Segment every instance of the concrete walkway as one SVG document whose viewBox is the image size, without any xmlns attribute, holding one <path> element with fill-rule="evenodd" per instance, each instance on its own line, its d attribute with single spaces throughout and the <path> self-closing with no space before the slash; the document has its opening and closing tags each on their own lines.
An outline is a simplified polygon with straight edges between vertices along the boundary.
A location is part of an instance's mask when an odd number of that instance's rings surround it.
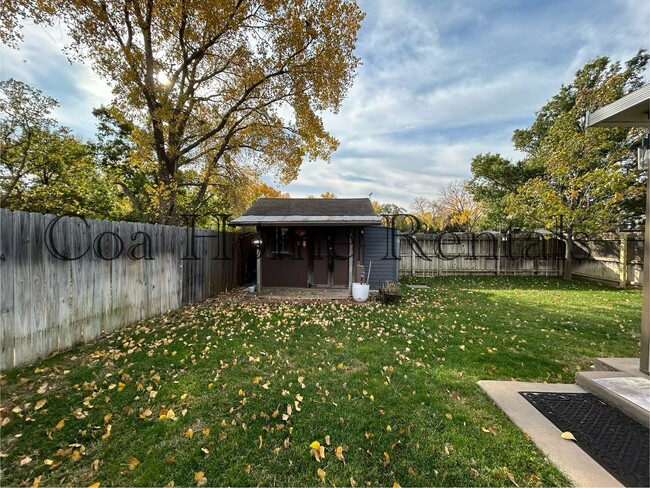
<svg viewBox="0 0 650 488">
<path fill-rule="evenodd" d="M 273 287 L 264 287 L 260 293 L 250 294 L 251 297 L 256 297 L 260 299 L 275 300 L 305 301 L 306 300 L 324 300 L 349 301 L 353 302 L 350 290 L 346 288 L 295 288 Z"/>
<path fill-rule="evenodd" d="M 478 381 L 479 385 L 495 403 L 544 453 L 567 477 L 575 487 L 619 487 L 624 486 L 619 482 L 586 453 L 576 443 L 561 438 L 562 432 L 523 397 L 518 393 L 523 391 L 540 392 L 571 393 L 587 393 L 584 389 L 574 384 L 548 384 L 508 381 Z"/>
</svg>

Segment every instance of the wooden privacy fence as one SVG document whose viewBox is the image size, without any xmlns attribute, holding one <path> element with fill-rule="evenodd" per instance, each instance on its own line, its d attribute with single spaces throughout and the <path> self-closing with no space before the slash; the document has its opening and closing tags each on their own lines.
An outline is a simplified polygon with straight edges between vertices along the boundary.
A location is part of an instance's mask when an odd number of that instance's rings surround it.
<svg viewBox="0 0 650 488">
<path fill-rule="evenodd" d="M 584 258 L 576 260 L 571 274 L 575 277 L 615 285 L 623 288 L 629 285 L 636 286 L 642 286 L 643 274 L 643 259 L 644 241 L 642 232 L 617 233 L 607 233 L 574 245 L 579 248 L 575 254 L 584 254 Z"/>
<path fill-rule="evenodd" d="M 420 234 L 413 240 L 402 236 L 400 246 L 400 275 L 405 276 L 486 275 L 525 275 L 562 276 L 564 263 L 564 243 L 551 234 L 523 233 L 504 234 L 496 232 Z M 644 243 L 642 233 L 608 233 L 596 237 L 576 236 L 573 244 L 572 277 L 596 281 L 621 287 L 642 285 Z"/>
<path fill-rule="evenodd" d="M 52 352 L 85 342 L 130 323 L 157 315 L 184 305 L 204 300 L 241 283 L 243 258 L 236 248 L 237 235 L 201 229 L 135 223 L 86 220 L 76 217 L 62 217 L 0 209 L 0 369 L 29 363 Z"/>
<path fill-rule="evenodd" d="M 563 245 L 557 238 L 537 233 L 503 235 L 497 232 L 467 233 L 456 233 L 446 232 L 439 234 L 417 234 L 413 243 L 403 236 L 400 246 L 400 274 L 414 276 L 481 275 L 530 275 L 557 276 L 561 274 L 562 264 Z"/>
</svg>

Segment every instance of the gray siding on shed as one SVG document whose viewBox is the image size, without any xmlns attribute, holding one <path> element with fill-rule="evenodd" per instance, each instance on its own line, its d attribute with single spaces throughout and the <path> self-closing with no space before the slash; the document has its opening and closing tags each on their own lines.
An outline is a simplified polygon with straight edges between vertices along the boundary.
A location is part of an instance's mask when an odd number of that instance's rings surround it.
<svg viewBox="0 0 650 488">
<path fill-rule="evenodd" d="M 399 277 L 399 259 L 394 258 L 400 256 L 400 239 L 396 232 L 392 229 L 384 227 L 364 227 L 364 263 L 366 275 L 367 276 L 371 261 L 372 265 L 370 272 L 370 289 L 377 290 L 381 282 L 389 280 L 398 281 Z"/>
</svg>

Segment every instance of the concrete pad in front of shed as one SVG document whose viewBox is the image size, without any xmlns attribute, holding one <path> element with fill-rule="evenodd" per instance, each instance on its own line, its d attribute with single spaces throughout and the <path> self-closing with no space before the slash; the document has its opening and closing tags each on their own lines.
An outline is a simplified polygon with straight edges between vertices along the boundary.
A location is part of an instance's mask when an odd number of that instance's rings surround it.
<svg viewBox="0 0 650 488">
<path fill-rule="evenodd" d="M 579 393 L 588 393 L 576 384 L 549 384 L 509 381 L 478 381 L 479 385 L 495 403 L 538 447 L 565 475 L 577 487 L 619 487 L 624 486 L 610 474 L 575 443 L 561 438 L 562 432 L 521 395 L 520 392 Z"/>
<path fill-rule="evenodd" d="M 414 289 L 428 289 L 431 288 L 427 285 L 405 285 L 409 288 Z"/>
</svg>

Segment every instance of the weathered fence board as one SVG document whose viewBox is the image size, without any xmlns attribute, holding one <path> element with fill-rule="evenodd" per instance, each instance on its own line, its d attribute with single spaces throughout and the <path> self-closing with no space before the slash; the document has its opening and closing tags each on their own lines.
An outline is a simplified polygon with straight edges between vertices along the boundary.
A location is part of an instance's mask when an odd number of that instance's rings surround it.
<svg viewBox="0 0 650 488">
<path fill-rule="evenodd" d="M 228 233 L 223 236 L 214 231 L 200 229 L 195 232 L 206 237 L 194 239 L 198 260 L 184 260 L 188 247 L 186 228 L 133 223 L 85 220 L 75 217 L 61 217 L 0 209 L 0 369 L 6 369 L 31 362 L 52 352 L 91 340 L 129 323 L 160 314 L 189 303 L 205 300 L 218 292 L 239 285 L 242 278 L 242 258 L 234 252 L 237 235 Z M 220 255 L 219 243 L 226 243 L 230 260 L 211 259 Z"/>
<path fill-rule="evenodd" d="M 0 352 L 2 360 L 1 366 L 3 365 L 5 357 L 7 362 L 14 363 L 14 339 L 16 326 L 14 302 L 14 259 L 7 259 L 13 248 L 13 214 L 9 212 L 0 214 L 0 223 Z"/>
</svg>

